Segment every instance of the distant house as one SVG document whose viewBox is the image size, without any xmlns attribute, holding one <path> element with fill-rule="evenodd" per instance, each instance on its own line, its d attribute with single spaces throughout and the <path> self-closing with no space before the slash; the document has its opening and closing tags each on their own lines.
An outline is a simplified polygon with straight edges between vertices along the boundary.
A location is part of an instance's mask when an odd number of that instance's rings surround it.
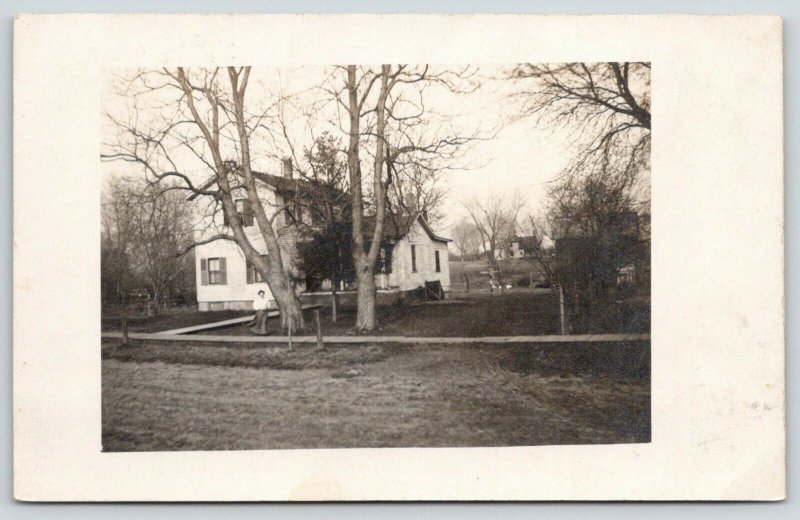
<svg viewBox="0 0 800 520">
<path fill-rule="evenodd" d="M 448 244 L 450 240 L 437 235 L 421 215 L 403 217 L 390 214 L 385 217 L 384 241 L 391 246 L 391 263 L 375 275 L 379 302 L 394 301 L 429 282 L 438 281 L 446 294 L 450 288 Z M 261 290 L 265 291 L 271 307 L 276 305 L 269 287 L 260 274 L 246 259 L 236 243 L 226 240 L 218 240 L 195 248 L 197 275 L 197 298 L 200 310 L 250 309 L 254 296 Z M 298 255 L 297 245 L 316 224 L 315 217 L 301 198 L 308 181 L 293 178 L 291 164 L 285 161 L 282 176 L 258 172 L 253 173 L 258 183 L 257 192 L 269 216 L 273 216 L 284 266 L 297 281 L 304 277 L 295 266 Z M 266 248 L 243 193 L 240 198 L 234 197 L 239 212 L 245 225 L 245 231 L 256 249 L 267 255 Z M 197 240 L 212 236 L 228 226 L 221 209 L 208 217 Z M 327 279 L 312 292 L 306 292 L 305 282 L 298 282 L 297 287 L 301 300 L 317 300 L 330 294 L 331 284 Z M 355 289 L 354 284 L 343 284 L 338 288 L 342 297 L 346 302 L 348 291 Z M 374 229 L 374 218 L 367 217 L 364 223 L 366 236 Z M 200 204 L 209 204 L 208 197 L 193 194 L 190 198 Z"/>
<path fill-rule="evenodd" d="M 535 247 L 535 237 L 531 236 L 515 236 L 509 240 L 500 248 L 496 250 L 496 256 L 497 260 L 510 259 L 517 259 L 524 258 L 531 255 Z"/>
</svg>

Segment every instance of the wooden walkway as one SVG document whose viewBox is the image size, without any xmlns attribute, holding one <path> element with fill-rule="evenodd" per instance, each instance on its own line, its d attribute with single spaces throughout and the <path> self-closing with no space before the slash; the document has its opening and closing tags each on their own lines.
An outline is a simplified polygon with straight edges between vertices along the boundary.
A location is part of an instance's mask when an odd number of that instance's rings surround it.
<svg viewBox="0 0 800 520">
<path fill-rule="evenodd" d="M 256 314 L 253 315 L 216 322 L 175 329 L 155 333 L 161 335 L 172 335 L 189 334 L 206 330 L 211 330 L 252 321 Z M 277 309 L 268 312 L 268 318 L 278 317 L 280 314 Z M 320 307 L 318 305 L 305 305 L 301 307 L 303 311 Z"/>
<path fill-rule="evenodd" d="M 188 334 L 204 330 L 210 330 L 252 321 L 255 315 L 241 317 L 207 324 L 199 325 L 176 329 L 154 333 L 160 335 L 173 335 Z M 277 316 L 277 311 L 275 315 Z"/>
<path fill-rule="evenodd" d="M 590 343 L 603 342 L 646 341 L 650 339 L 650 334 L 602 334 L 598 335 L 553 335 L 519 336 L 461 337 L 423 337 L 401 336 L 324 336 L 325 344 L 359 344 L 382 343 L 417 344 L 467 344 L 471 343 L 484 344 L 545 343 Z M 132 340 L 170 341 L 179 342 L 245 343 L 268 344 L 288 344 L 288 336 L 226 336 L 194 334 L 190 335 L 167 333 L 171 331 L 156 333 L 129 333 L 128 337 Z M 316 336 L 292 336 L 292 343 L 310 344 L 318 342 Z M 100 335 L 104 338 L 122 339 L 122 332 L 107 332 Z"/>
</svg>

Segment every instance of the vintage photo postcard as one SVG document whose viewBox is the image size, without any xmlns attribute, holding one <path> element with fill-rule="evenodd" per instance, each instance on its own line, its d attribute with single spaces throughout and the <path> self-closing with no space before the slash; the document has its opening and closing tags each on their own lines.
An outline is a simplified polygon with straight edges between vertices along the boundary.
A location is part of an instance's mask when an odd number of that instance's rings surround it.
<svg viewBox="0 0 800 520">
<path fill-rule="evenodd" d="M 783 167 L 782 20 L 768 16 L 20 15 L 15 21 L 14 118 L 14 385 L 15 497 L 24 501 L 631 500 L 776 500 L 784 497 Z"/>
</svg>

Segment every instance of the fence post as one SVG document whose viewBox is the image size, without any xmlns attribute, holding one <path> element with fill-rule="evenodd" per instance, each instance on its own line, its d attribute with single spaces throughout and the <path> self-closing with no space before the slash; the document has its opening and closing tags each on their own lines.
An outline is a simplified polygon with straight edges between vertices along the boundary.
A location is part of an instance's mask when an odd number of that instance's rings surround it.
<svg viewBox="0 0 800 520">
<path fill-rule="evenodd" d="M 323 349 L 324 347 L 323 339 L 321 331 L 320 318 L 319 308 L 315 308 L 314 313 L 316 326 L 317 342 L 317 349 Z"/>
<path fill-rule="evenodd" d="M 123 342 L 123 346 L 127 346 L 128 344 L 128 329 L 127 316 L 123 313 L 122 320 L 122 326 Z"/>
<path fill-rule="evenodd" d="M 290 312 L 288 315 L 288 350 L 291 351 L 292 349 L 292 316 Z"/>
<path fill-rule="evenodd" d="M 561 335 L 566 335 L 567 333 L 565 310 L 565 304 L 564 299 L 563 286 L 559 285 L 559 303 L 560 323 Z"/>
</svg>

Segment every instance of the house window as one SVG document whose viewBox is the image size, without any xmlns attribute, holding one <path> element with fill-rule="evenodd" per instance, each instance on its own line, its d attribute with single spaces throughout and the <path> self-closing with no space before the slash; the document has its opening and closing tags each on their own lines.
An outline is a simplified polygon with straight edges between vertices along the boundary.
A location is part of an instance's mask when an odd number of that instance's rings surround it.
<svg viewBox="0 0 800 520">
<path fill-rule="evenodd" d="M 201 259 L 201 285 L 226 285 L 226 259 L 222 257 L 215 258 Z"/>
<path fill-rule="evenodd" d="M 299 204 L 295 203 L 290 205 L 289 205 L 286 211 L 287 213 L 287 224 L 292 223 L 298 224 L 302 224 L 303 220 L 303 206 Z"/>
<path fill-rule="evenodd" d="M 435 272 L 439 273 L 440 271 L 441 273 L 440 256 L 440 251 L 436 250 L 435 253 Z"/>
<path fill-rule="evenodd" d="M 246 227 L 253 225 L 254 217 L 250 202 L 249 200 L 245 199 L 237 199 L 235 202 L 236 206 L 236 210 L 242 222 L 242 225 Z"/>
<path fill-rule="evenodd" d="M 417 272 L 416 255 L 416 245 L 411 245 L 411 258 L 412 272 Z"/>
<path fill-rule="evenodd" d="M 221 258 L 213 258 L 209 260 L 208 268 L 209 272 L 209 284 L 221 284 L 223 277 L 223 273 L 221 267 Z"/>
<path fill-rule="evenodd" d="M 254 217 L 251 205 L 249 199 L 236 199 L 234 202 L 236 211 L 242 225 L 244 227 L 252 226 L 254 223 Z M 230 222 L 227 215 L 223 210 L 223 223 L 225 226 L 229 226 Z"/>
<path fill-rule="evenodd" d="M 264 283 L 265 281 L 260 271 L 256 267 L 256 266 L 246 259 L 247 284 L 260 283 Z M 262 259 L 266 260 L 267 256 L 265 255 L 261 255 Z"/>
</svg>

